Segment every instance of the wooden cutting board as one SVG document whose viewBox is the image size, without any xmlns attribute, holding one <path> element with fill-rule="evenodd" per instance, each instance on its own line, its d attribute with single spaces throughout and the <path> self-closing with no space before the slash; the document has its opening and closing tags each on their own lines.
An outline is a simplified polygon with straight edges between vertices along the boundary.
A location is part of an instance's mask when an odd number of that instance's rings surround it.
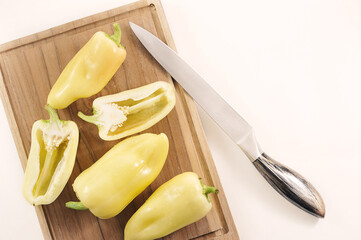
<svg viewBox="0 0 361 240">
<path fill-rule="evenodd" d="M 79 127 L 80 134 L 79 145 L 75 166 L 67 185 L 57 200 L 53 204 L 35 207 L 45 239 L 123 239 L 123 229 L 128 220 L 158 186 L 180 173 L 192 170 L 201 176 L 206 184 L 217 186 L 221 192 L 216 196 L 212 196 L 213 209 L 205 218 L 164 238 L 165 239 L 238 239 L 237 232 L 210 153 L 194 102 L 184 91 L 142 46 L 130 29 L 128 22 L 132 21 L 151 32 L 175 49 L 160 1 L 144 0 L 75 21 L 1 45 L 0 50 L 0 92 L 23 168 L 25 169 L 30 146 L 32 124 L 39 119 L 49 119 L 44 109 L 49 91 L 68 62 L 96 31 L 101 30 L 112 34 L 112 23 L 118 22 L 122 31 L 122 44 L 126 46 L 127 56 L 125 62 L 105 88 L 99 94 L 87 99 L 80 99 L 65 109 L 58 111 L 61 119 L 75 121 Z M 170 149 L 168 158 L 162 171 L 155 181 L 141 194 L 119 215 L 106 221 L 95 217 L 88 211 L 76 211 L 65 208 L 65 202 L 77 199 L 71 185 L 79 174 L 90 166 L 114 145 L 120 141 L 105 142 L 99 138 L 97 127 L 83 121 L 77 117 L 78 110 L 88 115 L 92 113 L 92 103 L 95 98 L 148 84 L 157 81 L 173 82 L 176 89 L 177 103 L 174 109 L 168 116 L 146 132 L 166 133 L 170 141 Z"/>
</svg>

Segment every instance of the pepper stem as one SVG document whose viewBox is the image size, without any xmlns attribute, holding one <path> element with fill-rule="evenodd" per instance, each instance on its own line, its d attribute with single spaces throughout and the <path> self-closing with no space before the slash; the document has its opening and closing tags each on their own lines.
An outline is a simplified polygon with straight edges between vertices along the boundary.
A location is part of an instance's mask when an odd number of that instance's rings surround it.
<svg viewBox="0 0 361 240">
<path fill-rule="evenodd" d="M 203 190 L 203 193 L 206 197 L 209 203 L 210 201 L 210 199 L 208 194 L 213 193 L 218 194 L 219 190 L 217 188 L 210 186 L 204 185 L 202 181 L 201 180 L 200 178 L 199 180 Z"/>
<path fill-rule="evenodd" d="M 82 119 L 87 122 L 92 123 L 96 125 L 99 125 L 98 116 L 94 115 L 90 116 L 86 115 L 81 112 L 78 112 L 78 116 Z"/>
<path fill-rule="evenodd" d="M 48 105 L 45 105 L 45 108 L 48 113 L 50 117 L 49 122 L 51 123 L 55 122 L 59 122 L 60 120 L 57 113 L 55 109 L 53 109 L 50 105 L 46 104 Z"/>
<path fill-rule="evenodd" d="M 87 206 L 86 208 L 81 202 L 79 202 L 70 201 L 68 202 L 64 205 L 68 208 L 76 210 L 88 210 Z"/>
<path fill-rule="evenodd" d="M 117 46 L 119 47 L 122 45 L 120 44 L 121 38 L 121 31 L 118 23 L 114 23 L 113 26 L 114 27 L 114 31 L 113 35 L 107 35 L 110 39 L 114 41 Z"/>
</svg>

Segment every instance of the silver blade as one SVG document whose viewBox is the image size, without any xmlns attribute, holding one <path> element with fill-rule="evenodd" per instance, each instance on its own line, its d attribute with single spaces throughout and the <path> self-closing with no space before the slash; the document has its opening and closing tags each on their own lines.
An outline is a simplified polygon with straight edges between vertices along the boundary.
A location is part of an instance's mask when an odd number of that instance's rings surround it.
<svg viewBox="0 0 361 240">
<path fill-rule="evenodd" d="M 175 52 L 154 35 L 130 21 L 130 27 L 143 45 L 151 54 L 169 73 L 212 118 L 225 132 L 231 139 L 243 148 L 243 150 L 253 155 L 252 158 L 257 158 L 260 154 L 253 134 L 252 127 L 226 102 L 201 76 Z M 255 154 L 250 153 L 255 152 Z"/>
</svg>

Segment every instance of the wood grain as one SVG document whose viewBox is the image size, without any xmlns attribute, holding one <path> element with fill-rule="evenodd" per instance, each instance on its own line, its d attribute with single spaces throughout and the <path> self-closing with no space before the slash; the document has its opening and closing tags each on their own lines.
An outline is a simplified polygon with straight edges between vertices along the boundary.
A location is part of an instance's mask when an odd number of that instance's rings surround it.
<svg viewBox="0 0 361 240">
<path fill-rule="evenodd" d="M 31 128 L 34 121 L 48 117 L 44 108 L 48 93 L 62 70 L 74 55 L 90 38 L 97 31 L 112 32 L 112 23 L 118 22 L 122 30 L 122 44 L 127 48 L 127 58 L 122 66 L 104 89 L 99 93 L 87 99 L 80 99 L 65 109 L 58 111 L 60 118 L 75 121 L 79 127 L 80 135 L 76 163 L 68 183 L 59 197 L 54 203 L 36 208 L 45 239 L 122 239 L 124 226 L 128 220 L 158 186 L 180 173 L 186 171 L 193 171 L 200 175 L 208 185 L 215 185 L 222 191 L 216 196 L 212 196 L 213 209 L 205 218 L 166 237 L 163 239 L 238 239 L 237 232 L 210 153 L 194 102 L 184 91 L 152 57 L 143 47 L 131 31 L 128 22 L 131 21 L 143 27 L 157 36 L 171 47 L 176 49 L 160 2 L 143 0 L 59 26 L 39 33 L 4 44 L 0 46 L 0 91 L 10 126 L 23 168 L 25 168 L 30 146 Z M 98 130 L 96 126 L 86 123 L 77 117 L 78 110 L 91 115 L 93 100 L 98 97 L 141 86 L 156 81 L 173 82 L 176 89 L 177 102 L 175 108 L 167 117 L 145 132 L 166 133 L 170 141 L 170 148 L 168 158 L 161 173 L 154 182 L 116 217 L 106 220 L 97 219 L 88 211 L 74 211 L 64 207 L 66 201 L 77 200 L 71 185 L 79 174 L 90 166 L 114 145 L 119 141 L 105 142 L 98 137 Z"/>
</svg>

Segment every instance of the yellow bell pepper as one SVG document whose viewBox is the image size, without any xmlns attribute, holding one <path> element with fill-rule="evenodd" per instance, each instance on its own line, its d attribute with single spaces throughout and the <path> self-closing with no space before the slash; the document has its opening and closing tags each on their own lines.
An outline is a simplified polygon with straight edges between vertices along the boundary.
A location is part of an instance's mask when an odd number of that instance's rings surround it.
<svg viewBox="0 0 361 240">
<path fill-rule="evenodd" d="M 60 194 L 67 182 L 71 174 L 75 161 L 79 135 L 78 126 L 72 121 L 61 121 L 58 117 L 56 111 L 49 106 L 44 107 L 48 112 L 50 116 L 50 120 L 39 120 L 34 123 L 32 128 L 31 147 L 25 172 L 22 191 L 25 198 L 31 205 L 49 204 L 53 202 Z"/>
<path fill-rule="evenodd" d="M 70 202 L 66 203 L 66 207 L 78 210 L 88 209 L 96 216 L 103 219 L 107 219 L 113 217 L 118 214 L 138 195 L 148 186 L 152 183 L 159 174 L 165 162 L 168 152 L 169 145 L 167 136 L 163 134 L 158 135 L 148 133 L 128 138 L 117 144 L 89 168 L 80 174 L 74 181 L 73 188 L 80 202 Z"/>
<path fill-rule="evenodd" d="M 192 172 L 185 172 L 173 178 L 159 187 L 137 211 L 130 219 L 126 225 L 124 236 L 124 240 L 149 240 L 161 238 L 175 231 L 199 220 L 205 216 L 211 210 L 212 206 L 208 194 L 219 192 L 216 188 L 204 185 L 196 174 Z"/>
<path fill-rule="evenodd" d="M 173 108 L 176 100 L 173 86 L 167 82 L 160 81 L 137 88 L 121 92 L 116 94 L 100 97 L 94 100 L 93 105 L 93 116 L 87 116 L 80 112 L 78 114 L 79 117 L 86 121 L 97 125 L 99 129 L 99 136 L 104 140 L 115 140 L 137 133 L 149 128 L 165 117 Z"/>
<path fill-rule="evenodd" d="M 119 26 L 116 22 L 114 25 L 115 30 L 112 36 L 100 31 L 94 34 L 91 39 L 87 42 L 71 60 L 62 72 L 48 95 L 47 103 L 55 109 L 62 109 L 67 107 L 79 98 L 87 98 L 101 91 L 113 76 L 123 62 L 126 56 L 126 51 L 124 47 L 120 45 L 121 33 Z"/>
</svg>

